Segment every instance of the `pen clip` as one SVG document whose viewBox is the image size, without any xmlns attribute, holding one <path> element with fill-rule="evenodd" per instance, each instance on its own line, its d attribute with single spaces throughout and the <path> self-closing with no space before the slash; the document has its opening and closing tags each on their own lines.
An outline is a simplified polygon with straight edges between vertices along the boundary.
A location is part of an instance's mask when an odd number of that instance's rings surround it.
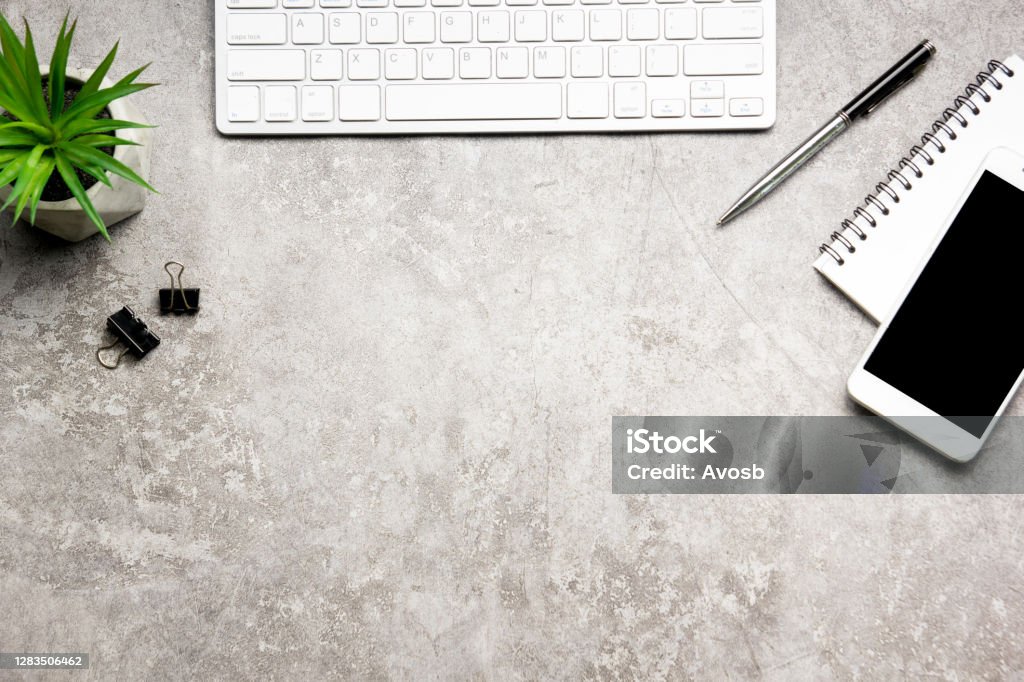
<svg viewBox="0 0 1024 682">
<path fill-rule="evenodd" d="M 891 90 L 883 97 L 871 105 L 868 109 L 863 112 L 865 116 L 869 115 L 881 105 L 911 82 L 916 76 L 924 65 L 915 70 L 910 72 L 904 76 L 902 80 L 892 86 Z"/>
<path fill-rule="evenodd" d="M 842 110 L 844 117 L 851 122 L 864 115 L 874 111 L 879 105 L 905 86 L 918 74 L 934 53 L 935 49 L 929 41 L 924 41 L 916 47 L 847 104 Z"/>
</svg>

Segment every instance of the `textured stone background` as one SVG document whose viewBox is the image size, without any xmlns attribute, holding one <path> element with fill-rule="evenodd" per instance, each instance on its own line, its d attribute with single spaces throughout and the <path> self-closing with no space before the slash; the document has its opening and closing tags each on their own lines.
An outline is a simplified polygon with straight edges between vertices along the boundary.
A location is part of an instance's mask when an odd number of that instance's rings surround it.
<svg viewBox="0 0 1024 682">
<path fill-rule="evenodd" d="M 213 130 L 213 6 L 210 2 L 74 1 L 70 9 L 82 18 L 73 63 L 94 65 L 117 36 L 123 40 L 117 75 L 149 60 L 162 87 L 137 98 L 159 128 L 152 181 L 159 189 L 144 214 L 116 228 L 112 245 L 97 238 L 73 247 L 0 219 L 0 650 L 90 651 L 94 667 L 76 679 L 395 677 L 408 679 L 479 678 L 1006 678 L 1024 671 L 1021 500 L 1015 497 L 824 498 L 641 498 L 610 495 L 611 414 L 843 414 L 856 411 L 844 393 L 844 379 L 874 332 L 871 324 L 811 270 L 816 247 L 986 59 L 1024 49 L 1024 21 L 1017 0 L 782 3 L 779 12 L 779 122 L 772 132 L 752 134 L 376 139 L 225 140 Z M 893 60 L 926 36 L 941 49 L 924 76 L 834 146 L 756 211 L 722 231 L 712 220 L 749 182 Z M 127 302 L 152 322 L 165 343 L 145 361 L 110 372 L 97 366 L 91 352 L 104 341 L 103 318 Z M 165 260 L 187 262 L 189 283 L 203 287 L 203 312 L 193 319 L 162 319 L 154 312 Z M 9 17 L 29 16 L 46 51 L 67 4 L 1 0 Z"/>
</svg>

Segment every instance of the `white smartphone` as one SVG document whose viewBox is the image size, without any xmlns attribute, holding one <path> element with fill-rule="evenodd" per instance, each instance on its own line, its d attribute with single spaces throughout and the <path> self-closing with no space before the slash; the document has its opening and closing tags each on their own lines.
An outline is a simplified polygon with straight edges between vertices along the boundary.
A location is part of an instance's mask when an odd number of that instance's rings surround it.
<svg viewBox="0 0 1024 682">
<path fill-rule="evenodd" d="M 1000 147 L 989 154 L 951 213 L 936 245 L 892 314 L 882 326 L 848 381 L 848 392 L 854 400 L 953 460 L 965 462 L 975 457 L 1024 379 L 1024 208 L 1024 156 Z"/>
</svg>

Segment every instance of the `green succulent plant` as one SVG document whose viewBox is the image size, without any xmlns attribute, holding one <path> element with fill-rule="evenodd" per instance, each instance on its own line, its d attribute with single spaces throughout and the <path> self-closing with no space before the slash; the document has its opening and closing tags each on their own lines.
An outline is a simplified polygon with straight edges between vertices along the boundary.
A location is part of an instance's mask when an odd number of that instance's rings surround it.
<svg viewBox="0 0 1024 682">
<path fill-rule="evenodd" d="M 111 87 L 100 88 L 116 56 L 118 48 L 117 43 L 79 90 L 72 101 L 66 105 L 68 57 L 77 22 L 68 27 L 68 16 L 64 21 L 55 45 L 45 86 L 29 25 L 25 20 L 25 38 L 23 43 L 0 11 L 0 107 L 7 115 L 0 118 L 0 188 L 14 182 L 13 189 L 0 211 L 14 204 L 15 222 L 29 207 L 29 219 L 34 225 L 37 206 L 50 179 L 56 172 L 101 233 L 109 240 L 106 226 L 91 201 L 75 169 L 111 187 L 110 172 L 151 191 L 156 191 L 133 170 L 103 150 L 120 145 L 136 145 L 133 141 L 111 134 L 118 130 L 151 127 L 134 122 L 100 117 L 111 102 L 146 89 L 156 84 L 135 82 L 148 65 L 131 72 Z"/>
</svg>

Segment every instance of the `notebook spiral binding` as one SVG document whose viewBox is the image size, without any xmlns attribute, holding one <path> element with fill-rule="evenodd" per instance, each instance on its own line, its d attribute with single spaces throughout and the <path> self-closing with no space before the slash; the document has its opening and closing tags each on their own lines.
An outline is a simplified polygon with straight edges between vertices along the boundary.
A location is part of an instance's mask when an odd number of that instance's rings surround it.
<svg viewBox="0 0 1024 682">
<path fill-rule="evenodd" d="M 965 94 L 956 97 L 952 107 L 945 108 L 941 118 L 935 120 L 930 130 L 922 135 L 921 143 L 910 148 L 909 154 L 901 159 L 897 169 L 890 170 L 885 181 L 876 184 L 874 192 L 865 197 L 864 205 L 854 208 L 853 219 L 845 219 L 841 224 L 841 229 L 832 233 L 829 241 L 819 245 L 819 253 L 829 255 L 842 267 L 846 262 L 841 249 L 848 255 L 856 252 L 855 241 L 846 235 L 847 231 L 851 232 L 857 241 L 866 241 L 870 234 L 855 221 L 860 217 L 869 228 L 877 227 L 878 219 L 872 212 L 872 208 L 885 217 L 890 214 L 891 206 L 900 203 L 900 191 L 911 191 L 913 186 L 910 175 L 916 180 L 925 176 L 921 166 L 933 166 L 936 162 L 936 155 L 945 153 L 950 142 L 956 141 L 958 137 L 953 122 L 961 128 L 967 128 L 970 122 L 965 113 L 977 118 L 982 112 L 982 106 L 992 101 L 993 96 L 984 87 L 989 86 L 996 91 L 1002 90 L 1003 84 L 997 76 L 997 72 L 1006 78 L 1014 78 L 1014 71 L 998 60 L 989 60 L 986 70 L 978 73 L 975 81 L 968 84 L 965 89 Z M 974 100 L 975 95 L 981 100 L 981 105 Z"/>
</svg>

